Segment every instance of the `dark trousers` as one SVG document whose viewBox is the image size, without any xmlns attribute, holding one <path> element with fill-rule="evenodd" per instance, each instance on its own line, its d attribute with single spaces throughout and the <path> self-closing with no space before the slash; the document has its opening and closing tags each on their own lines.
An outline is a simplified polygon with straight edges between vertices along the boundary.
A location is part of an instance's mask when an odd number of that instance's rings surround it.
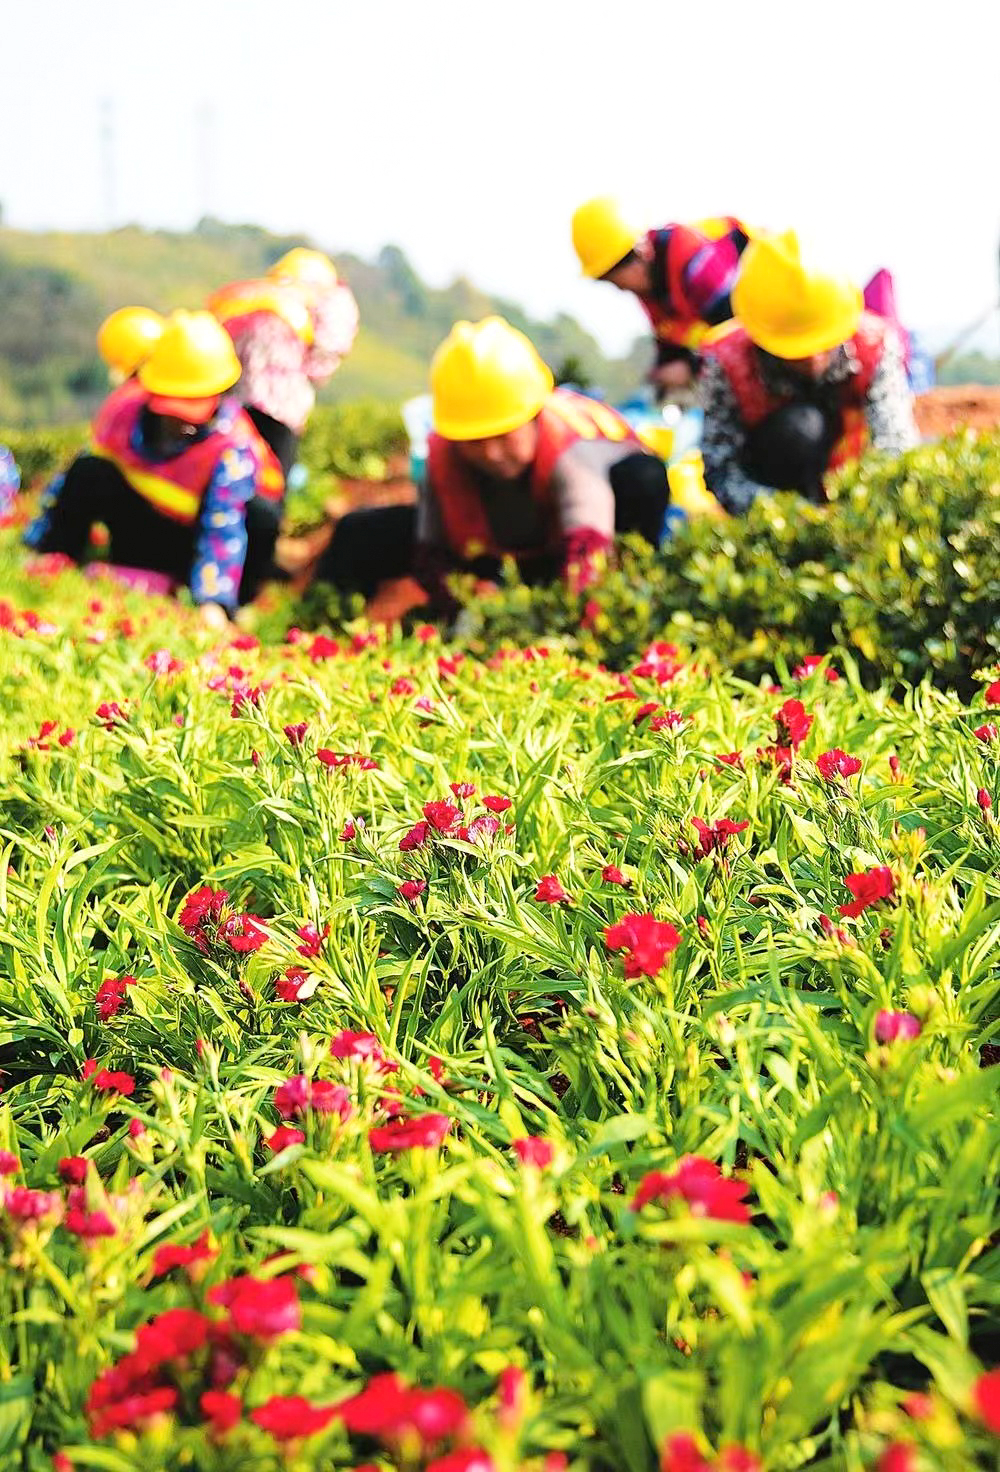
<svg viewBox="0 0 1000 1472">
<path fill-rule="evenodd" d="M 401 578 L 413 573 L 417 508 L 407 505 L 366 509 L 348 513 L 337 524 L 334 535 L 317 571 L 317 581 L 327 581 L 343 592 L 355 592 L 371 599 L 382 580 Z M 670 496 L 665 465 L 658 457 L 638 451 L 613 465 L 608 475 L 615 495 L 615 531 L 620 534 L 636 532 L 654 546 L 658 545 Z M 560 573 L 559 559 L 549 552 L 519 560 L 522 579 L 529 584 L 554 580 Z M 461 567 L 481 578 L 494 579 L 500 574 L 500 560 L 493 558 L 480 558 Z"/>
<path fill-rule="evenodd" d="M 163 515 L 135 491 L 115 465 L 101 457 L 81 455 L 70 465 L 52 504 L 47 509 L 44 533 L 34 544 L 36 552 L 65 554 L 80 564 L 86 559 L 92 525 L 100 522 L 107 527 L 110 539 L 108 559 L 111 563 L 165 574 L 182 584 L 188 583 L 200 524 L 184 525 Z M 280 523 L 280 506 L 255 496 L 246 507 L 247 549 L 239 595 L 240 603 L 251 601 L 269 570 Z"/>
<path fill-rule="evenodd" d="M 841 434 L 842 413 L 839 407 L 831 404 L 791 403 L 779 408 L 755 426 L 748 434 L 741 464 L 746 473 L 761 484 L 783 490 L 796 491 L 811 500 L 821 502 L 825 500 L 822 484 L 833 448 Z"/>
<path fill-rule="evenodd" d="M 286 482 L 293 466 L 296 462 L 300 436 L 288 426 L 274 418 L 255 406 L 246 406 L 246 411 L 261 436 L 273 452 L 280 464 Z"/>
</svg>

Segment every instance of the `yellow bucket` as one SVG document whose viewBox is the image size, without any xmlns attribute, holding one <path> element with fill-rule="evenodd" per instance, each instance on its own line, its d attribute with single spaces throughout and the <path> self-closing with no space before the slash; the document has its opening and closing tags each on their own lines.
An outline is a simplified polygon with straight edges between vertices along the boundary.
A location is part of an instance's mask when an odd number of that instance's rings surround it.
<svg viewBox="0 0 1000 1472">
<path fill-rule="evenodd" d="M 667 472 L 672 504 L 690 517 L 707 515 L 718 519 L 724 518 L 725 513 L 719 503 L 705 485 L 701 452 L 693 449 L 667 468 Z"/>
</svg>

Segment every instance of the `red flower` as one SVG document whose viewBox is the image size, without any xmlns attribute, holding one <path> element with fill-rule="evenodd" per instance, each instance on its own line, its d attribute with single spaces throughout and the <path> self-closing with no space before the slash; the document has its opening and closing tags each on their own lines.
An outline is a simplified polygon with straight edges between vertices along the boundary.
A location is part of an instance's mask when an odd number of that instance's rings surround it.
<svg viewBox="0 0 1000 1472">
<path fill-rule="evenodd" d="M 1000 1369 L 995 1369 L 982 1375 L 976 1380 L 972 1391 L 973 1403 L 977 1414 L 988 1428 L 993 1432 L 1000 1436 Z"/>
<path fill-rule="evenodd" d="M 330 924 L 325 925 L 321 933 L 313 923 L 306 923 L 295 932 L 302 942 L 297 948 L 298 953 L 307 958 L 313 958 L 320 954 L 323 944 L 330 933 Z"/>
<path fill-rule="evenodd" d="M 84 1184 L 87 1175 L 88 1165 L 87 1159 L 82 1156 L 62 1157 L 58 1163 L 58 1172 L 61 1180 L 66 1184 L 79 1185 Z"/>
<path fill-rule="evenodd" d="M 318 982 L 305 967 L 291 965 L 275 982 L 275 992 L 283 1001 L 296 1002 L 308 999 L 316 989 Z"/>
<path fill-rule="evenodd" d="M 925 1392 L 913 1392 L 902 1400 L 902 1409 L 911 1419 L 919 1421 L 929 1419 L 934 1412 L 934 1401 L 931 1395 Z"/>
<path fill-rule="evenodd" d="M 569 901 L 570 897 L 563 888 L 560 881 L 556 875 L 550 874 L 541 877 L 537 885 L 534 897 L 537 901 L 550 904 L 554 904 Z"/>
<path fill-rule="evenodd" d="M 251 1421 L 279 1442 L 287 1442 L 314 1435 L 326 1428 L 335 1414 L 335 1409 L 314 1406 L 302 1397 L 296 1396 L 287 1397 L 275 1396 L 250 1414 Z"/>
<path fill-rule="evenodd" d="M 977 792 L 977 803 L 984 814 L 989 813 L 992 807 L 992 800 L 990 795 L 986 789 L 980 788 Z"/>
<path fill-rule="evenodd" d="M 286 737 L 292 747 L 298 747 L 303 744 L 308 727 L 308 722 L 303 721 L 298 723 L 285 725 L 283 729 Z"/>
<path fill-rule="evenodd" d="M 384 1126 L 370 1129 L 368 1137 L 371 1148 L 375 1151 L 397 1153 L 414 1148 L 433 1148 L 441 1144 L 451 1127 L 451 1120 L 446 1114 L 430 1113 L 425 1115 L 400 1118 Z"/>
<path fill-rule="evenodd" d="M 399 850 L 405 852 L 411 851 L 423 846 L 429 840 L 430 832 L 430 824 L 426 821 L 421 821 L 413 826 L 399 842 Z"/>
<path fill-rule="evenodd" d="M 623 886 L 627 886 L 628 882 L 620 869 L 616 866 L 609 863 L 603 867 L 601 875 L 603 883 Z"/>
<path fill-rule="evenodd" d="M 340 652 L 340 646 L 336 641 L 324 635 L 319 634 L 314 637 L 307 651 L 307 655 L 313 662 L 317 662 L 334 657 Z"/>
<path fill-rule="evenodd" d="M 327 1080 L 317 1079 L 311 1084 L 310 1107 L 317 1113 L 328 1114 L 337 1113 L 342 1120 L 349 1118 L 353 1112 L 353 1108 L 348 1090 L 341 1085 L 336 1085 Z"/>
<path fill-rule="evenodd" d="M 473 818 L 467 826 L 460 826 L 456 831 L 456 836 L 472 843 L 486 842 L 500 831 L 500 823 L 499 818 L 489 812 Z"/>
<path fill-rule="evenodd" d="M 261 917 L 246 912 L 229 918 L 219 928 L 219 937 L 235 951 L 240 954 L 256 952 L 268 942 L 268 932 L 262 928 Z"/>
<path fill-rule="evenodd" d="M 788 699 L 775 715 L 777 743 L 795 749 L 805 740 L 813 723 L 813 716 L 806 713 L 801 701 L 794 699 Z"/>
<path fill-rule="evenodd" d="M 743 759 L 741 751 L 730 751 L 732 752 L 718 754 L 715 760 L 719 763 L 743 769 Z"/>
<path fill-rule="evenodd" d="M 426 1464 L 425 1472 L 496 1472 L 495 1465 L 488 1453 L 479 1448 L 466 1448 L 453 1451 L 440 1458 L 434 1459 Z"/>
<path fill-rule="evenodd" d="M 725 818 L 720 819 L 709 825 L 696 816 L 690 820 L 700 835 L 696 852 L 699 857 L 708 856 L 711 852 L 724 850 L 732 836 L 745 830 L 749 825 L 749 820 L 734 822 Z"/>
<path fill-rule="evenodd" d="M 77 1236 L 89 1240 L 116 1235 L 116 1228 L 105 1213 L 101 1211 L 89 1213 L 79 1206 L 68 1209 L 65 1220 L 65 1225 L 68 1231 Z"/>
<path fill-rule="evenodd" d="M 459 808 L 447 801 L 431 802 L 424 805 L 422 811 L 424 817 L 433 829 L 439 833 L 446 834 L 450 833 L 461 818 L 461 812 Z"/>
<path fill-rule="evenodd" d="M 636 1212 L 651 1201 L 666 1203 L 676 1196 L 687 1202 L 692 1215 L 741 1223 L 750 1221 L 750 1211 L 743 1201 L 749 1189 L 746 1184 L 723 1176 L 717 1164 L 698 1156 L 686 1156 L 681 1159 L 673 1173 L 654 1171 L 645 1174 L 630 1207 Z"/>
<path fill-rule="evenodd" d="M 780 780 L 784 783 L 790 782 L 793 760 L 793 750 L 790 746 L 780 745 L 774 745 L 765 747 L 757 747 L 757 760 L 769 762 L 778 769 Z"/>
<path fill-rule="evenodd" d="M 604 934 L 609 950 L 625 950 L 625 976 L 630 979 L 642 975 L 654 977 L 662 970 L 668 958 L 680 943 L 680 936 L 672 925 L 656 920 L 652 914 L 628 913 L 620 921 L 606 928 Z"/>
<path fill-rule="evenodd" d="M 310 1108 L 321 1113 L 338 1112 L 343 1120 L 349 1116 L 352 1107 L 346 1089 L 323 1080 L 310 1081 L 304 1074 L 290 1078 L 276 1088 L 273 1102 L 284 1120 L 303 1113 Z"/>
<path fill-rule="evenodd" d="M 87 1081 L 97 1072 L 99 1065 L 96 1059 L 89 1058 L 85 1060 L 81 1073 L 81 1080 Z"/>
<path fill-rule="evenodd" d="M 6 1150 L 0 1150 L 0 1177 L 10 1176 L 16 1174 L 20 1168 L 20 1162 L 17 1156 Z"/>
<path fill-rule="evenodd" d="M 364 828 L 364 820 L 360 818 L 356 820 L 352 818 L 347 818 L 339 835 L 340 840 L 344 842 L 349 842 L 354 840 L 357 835 L 358 827 Z"/>
<path fill-rule="evenodd" d="M 95 1001 L 100 1021 L 107 1021 L 116 1016 L 126 1000 L 126 988 L 136 984 L 136 979 L 129 974 L 118 979 L 109 978 L 102 982 L 95 995 Z"/>
<path fill-rule="evenodd" d="M 461 1431 L 466 1422 L 468 1413 L 464 1400 L 456 1392 L 446 1389 L 427 1391 L 406 1388 L 394 1373 L 375 1376 L 362 1391 L 335 1406 L 333 1410 L 349 1432 L 390 1442 L 402 1440 L 408 1432 L 416 1432 L 426 1447 Z"/>
<path fill-rule="evenodd" d="M 880 1043 L 890 1043 L 898 1040 L 909 1041 L 919 1036 L 922 1030 L 922 1025 L 919 1019 L 911 1013 L 886 1010 L 880 1010 L 876 1017 L 874 1031 L 876 1040 Z"/>
<path fill-rule="evenodd" d="M 762 1464 L 759 1458 L 745 1447 L 738 1445 L 732 1445 L 721 1450 L 716 1462 L 716 1472 L 762 1472 Z M 837 677 L 834 671 L 827 670 L 826 674 L 828 679 Z"/>
<path fill-rule="evenodd" d="M 888 761 L 892 783 L 902 782 L 900 762 L 897 754 L 890 754 Z"/>
<path fill-rule="evenodd" d="M 817 768 L 821 776 L 826 780 L 832 780 L 838 776 L 846 778 L 856 774 L 861 770 L 862 763 L 858 758 L 852 757 L 839 748 L 834 748 L 819 755 L 816 759 Z"/>
<path fill-rule="evenodd" d="M 63 748 L 67 748 L 73 744 L 76 732 L 73 728 L 67 728 L 62 732 L 58 738 L 58 745 Z"/>
<path fill-rule="evenodd" d="M 223 1435 L 234 1427 L 242 1418 L 242 1403 L 239 1397 L 231 1393 L 218 1390 L 210 1390 L 202 1393 L 200 1400 L 200 1407 L 211 1430 L 214 1435 Z"/>
<path fill-rule="evenodd" d="M 127 722 L 127 715 L 117 702 L 103 702 L 97 707 L 96 716 L 108 731 L 112 731 L 116 724 Z"/>
<path fill-rule="evenodd" d="M 508 797 L 496 795 L 482 797 L 482 802 L 485 807 L 492 812 L 500 814 L 508 810 L 512 804 L 512 800 Z"/>
<path fill-rule="evenodd" d="M 659 703 L 656 701 L 650 701 L 643 704 L 637 709 L 632 718 L 633 724 L 638 725 L 644 720 L 655 713 L 659 708 Z M 610 699 L 616 698 L 614 697 L 607 697 Z"/>
<path fill-rule="evenodd" d="M 458 799 L 463 800 L 473 797 L 476 792 L 476 786 L 468 782 L 450 783 L 450 789 Z"/>
<path fill-rule="evenodd" d="M 883 1450 L 876 1463 L 876 1472 L 917 1472 L 918 1463 L 915 1451 L 912 1445 L 902 1442 L 892 1442 Z"/>
<path fill-rule="evenodd" d="M 170 1386 L 132 1394 L 127 1394 L 114 1405 L 107 1406 L 99 1411 L 90 1411 L 90 1429 L 93 1437 L 101 1438 L 118 1429 L 136 1429 L 143 1422 L 173 1410 L 178 1400 L 178 1391 Z"/>
<path fill-rule="evenodd" d="M 137 1139 L 146 1133 L 146 1127 L 142 1120 L 134 1116 L 130 1121 L 128 1127 L 128 1133 L 131 1139 Z"/>
<path fill-rule="evenodd" d="M 157 1248 L 154 1254 L 151 1276 L 154 1278 L 162 1276 L 176 1268 L 184 1268 L 190 1277 L 195 1276 L 189 1271 L 192 1267 L 212 1261 L 217 1255 L 217 1250 L 210 1245 L 207 1229 L 192 1245 L 164 1244 Z"/>
<path fill-rule="evenodd" d="M 845 916 L 856 918 L 866 909 L 884 900 L 891 898 L 895 890 L 895 879 L 891 870 L 886 866 L 878 866 L 861 873 L 850 874 L 845 879 L 844 884 L 854 896 L 853 900 L 838 907 L 840 913 Z"/>
<path fill-rule="evenodd" d="M 178 919 L 179 926 L 192 938 L 204 940 L 203 929 L 206 922 L 219 923 L 229 893 L 224 890 L 215 891 L 209 886 L 202 886 L 187 897 Z"/>
<path fill-rule="evenodd" d="M 58 1217 L 62 1210 L 62 1203 L 58 1194 L 29 1189 L 20 1185 L 4 1193 L 3 1205 L 7 1214 L 16 1221 L 22 1222 L 35 1221 L 51 1216 Z"/>
<path fill-rule="evenodd" d="M 426 888 L 426 882 L 422 880 L 408 880 L 398 886 L 397 891 L 404 900 L 412 903 Z"/>
<path fill-rule="evenodd" d="M 551 1142 L 543 1137 L 534 1137 L 528 1136 L 515 1139 L 510 1143 L 521 1164 L 530 1165 L 542 1170 L 546 1169 L 551 1165 L 554 1155 L 554 1148 Z"/>
<path fill-rule="evenodd" d="M 259 686 L 252 687 L 246 684 L 237 684 L 232 688 L 231 717 L 235 719 L 253 709 L 259 707 L 263 689 Z"/>
<path fill-rule="evenodd" d="M 991 742 L 997 739 L 998 733 L 998 728 L 996 724 L 992 723 L 985 723 L 974 730 L 974 735 L 982 742 Z"/>
<path fill-rule="evenodd" d="M 104 1092 L 116 1092 L 127 1097 L 133 1093 L 135 1088 L 135 1081 L 133 1077 L 125 1072 L 103 1069 L 93 1077 L 93 1087 L 97 1090 Z"/>
<path fill-rule="evenodd" d="M 369 1033 L 343 1030 L 332 1038 L 330 1045 L 330 1052 L 333 1057 L 358 1061 L 368 1061 L 377 1066 L 381 1072 L 395 1072 L 399 1066 L 387 1058 L 375 1036 Z"/>
<path fill-rule="evenodd" d="M 212 1288 L 208 1294 L 208 1301 L 229 1310 L 231 1328 L 246 1336 L 269 1340 L 300 1327 L 301 1314 L 295 1281 L 290 1278 L 257 1279 L 250 1275 L 231 1279 Z"/>
<path fill-rule="evenodd" d="M 276 1154 L 294 1144 L 303 1143 L 306 1138 L 305 1133 L 297 1128 L 283 1125 L 277 1127 L 270 1136 L 266 1138 L 264 1142 L 268 1149 Z"/>
<path fill-rule="evenodd" d="M 702 1455 L 693 1436 L 685 1432 L 676 1432 L 668 1437 L 661 1452 L 660 1467 L 662 1472 L 711 1472 L 711 1464 Z"/>
<path fill-rule="evenodd" d="M 987 688 L 985 692 L 985 700 L 988 705 L 1000 705 L 1000 679 L 991 683 Z"/>
<path fill-rule="evenodd" d="M 180 1359 L 203 1348 L 208 1340 L 210 1321 L 204 1314 L 192 1309 L 174 1307 L 143 1325 L 136 1331 L 136 1349 L 133 1358 L 136 1368 L 143 1372 L 155 1370 L 165 1363 Z"/>
</svg>

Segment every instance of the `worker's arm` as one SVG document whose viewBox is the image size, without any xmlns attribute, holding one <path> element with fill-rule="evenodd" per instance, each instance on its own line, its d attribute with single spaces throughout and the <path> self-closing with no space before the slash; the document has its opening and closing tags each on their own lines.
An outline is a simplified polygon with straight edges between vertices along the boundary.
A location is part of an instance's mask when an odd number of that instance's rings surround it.
<svg viewBox="0 0 1000 1472">
<path fill-rule="evenodd" d="M 247 551 L 246 510 L 256 488 L 256 461 L 245 449 L 231 448 L 222 453 L 202 500 L 191 571 L 190 586 L 195 603 L 218 605 L 231 615 L 236 610 Z"/>
<path fill-rule="evenodd" d="M 886 339 L 882 357 L 868 392 L 866 404 L 866 419 L 873 448 L 897 454 L 919 443 L 919 434 L 914 417 L 913 398 L 906 375 L 903 350 L 898 333 L 890 326 L 886 332 Z"/>
<path fill-rule="evenodd" d="M 456 612 L 459 605 L 447 585 L 447 577 L 455 570 L 456 562 L 447 543 L 436 497 L 428 476 L 425 477 L 418 490 L 418 499 L 413 566 L 413 578 L 428 596 L 433 611 L 450 616 Z"/>
<path fill-rule="evenodd" d="M 598 557 L 606 555 L 613 545 L 615 530 L 615 499 L 610 480 L 611 465 L 622 458 L 622 445 L 603 440 L 578 440 L 563 453 L 553 470 L 552 489 L 559 526 L 563 576 L 577 589 L 588 586 L 596 575 Z"/>
<path fill-rule="evenodd" d="M 757 496 L 770 490 L 747 475 L 741 465 L 746 443 L 746 430 L 736 401 L 721 366 L 712 357 L 706 357 L 699 380 L 699 391 L 704 411 L 704 423 L 701 446 L 706 484 L 726 511 L 740 515 L 747 511 Z"/>
</svg>

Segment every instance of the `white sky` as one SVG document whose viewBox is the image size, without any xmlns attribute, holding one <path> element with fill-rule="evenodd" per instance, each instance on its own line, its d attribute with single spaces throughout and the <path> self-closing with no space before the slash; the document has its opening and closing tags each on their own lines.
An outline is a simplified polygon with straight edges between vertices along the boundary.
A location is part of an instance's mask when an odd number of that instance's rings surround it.
<svg viewBox="0 0 1000 1472">
<path fill-rule="evenodd" d="M 458 272 L 543 314 L 568 309 L 616 350 L 643 329 L 638 305 L 605 286 L 581 282 L 568 237 L 573 206 L 594 193 L 618 192 L 646 225 L 728 211 L 765 226 L 797 226 L 805 244 L 861 278 L 882 263 L 895 270 L 904 319 L 916 327 L 963 326 L 997 300 L 1000 5 L 990 0 L 617 0 L 424 0 L 170 0 L 0 0 L 0 196 L 9 225 L 101 229 L 112 220 L 187 229 L 204 213 L 310 234 L 329 247 L 371 254 L 389 240 L 402 246 L 426 278 L 440 285 Z M 101 117 L 106 98 L 114 116 L 113 199 L 102 167 Z"/>
</svg>

